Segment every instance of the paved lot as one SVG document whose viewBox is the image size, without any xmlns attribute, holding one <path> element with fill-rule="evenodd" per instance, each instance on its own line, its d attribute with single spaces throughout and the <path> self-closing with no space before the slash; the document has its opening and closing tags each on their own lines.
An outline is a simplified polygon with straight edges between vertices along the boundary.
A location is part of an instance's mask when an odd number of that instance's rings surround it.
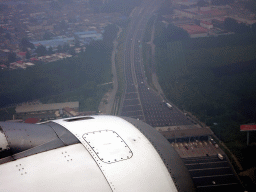
<svg viewBox="0 0 256 192">
<path fill-rule="evenodd" d="M 193 180 L 198 192 L 208 192 L 237 191 L 242 191 L 244 190 L 241 185 L 232 168 L 231 167 L 224 154 L 224 158 L 225 159 L 221 160 L 215 155 L 211 156 L 209 156 L 184 158 L 183 160 L 188 169 L 191 176 Z"/>
<path fill-rule="evenodd" d="M 178 153 L 179 154 L 181 158 L 197 157 L 206 156 L 217 156 L 218 153 L 223 154 L 223 152 L 219 147 L 217 148 L 209 141 L 193 141 L 195 142 L 172 143 L 172 145 Z"/>
</svg>

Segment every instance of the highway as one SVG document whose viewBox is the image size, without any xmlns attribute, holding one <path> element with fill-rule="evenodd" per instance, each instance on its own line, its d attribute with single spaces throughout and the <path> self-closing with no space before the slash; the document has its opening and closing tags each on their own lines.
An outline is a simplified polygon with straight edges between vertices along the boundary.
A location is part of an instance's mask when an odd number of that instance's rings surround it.
<svg viewBox="0 0 256 192">
<path fill-rule="evenodd" d="M 130 26 L 126 38 L 125 46 L 124 67 L 126 85 L 125 88 L 125 92 L 122 99 L 119 115 L 124 116 L 135 118 L 143 121 L 149 124 L 154 127 L 174 126 L 181 125 L 190 125 L 195 123 L 189 119 L 178 109 L 174 105 L 172 109 L 168 108 L 164 102 L 168 102 L 147 84 L 142 58 L 142 47 L 141 43 L 143 38 L 145 28 L 148 20 L 161 5 L 162 1 L 148 0 L 149 1 L 144 1 L 140 7 L 137 7 L 132 16 Z"/>
<path fill-rule="evenodd" d="M 183 160 L 189 171 L 198 192 L 208 191 L 235 191 L 243 191 L 241 184 L 229 161 L 228 161 L 224 152 L 219 147 L 217 148 L 208 140 L 196 140 L 196 142 L 184 141 L 189 138 L 201 137 L 196 134 L 208 129 L 199 125 L 192 119 L 183 114 L 184 113 L 171 103 L 172 108 L 169 108 L 166 104 L 166 102 L 170 103 L 165 97 L 157 92 L 148 85 L 144 69 L 142 57 L 141 43 L 143 39 L 144 31 L 148 20 L 160 6 L 163 0 L 145 0 L 141 5 L 135 9 L 131 17 L 131 21 L 126 36 L 123 61 L 124 63 L 125 89 L 121 102 L 118 115 L 135 118 L 145 122 L 158 130 L 170 132 L 168 139 Z M 217 158 L 217 154 L 222 154 L 225 158 L 223 161 Z M 209 135 L 203 135 L 207 138 L 212 134 L 210 130 Z M 177 139 L 176 136 L 180 134 L 181 138 Z"/>
</svg>

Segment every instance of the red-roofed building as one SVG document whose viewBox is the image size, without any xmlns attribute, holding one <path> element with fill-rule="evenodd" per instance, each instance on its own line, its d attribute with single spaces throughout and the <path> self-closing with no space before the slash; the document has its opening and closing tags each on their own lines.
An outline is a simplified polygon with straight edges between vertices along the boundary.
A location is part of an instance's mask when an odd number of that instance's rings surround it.
<svg viewBox="0 0 256 192">
<path fill-rule="evenodd" d="M 18 51 L 17 56 L 26 56 L 26 52 L 19 52 Z"/>
<path fill-rule="evenodd" d="M 38 61 L 38 59 L 34 57 L 29 59 L 32 61 Z"/>
<path fill-rule="evenodd" d="M 198 15 L 197 13 L 185 10 L 176 9 L 175 8 L 174 13 L 180 16 L 189 18 L 194 19 L 196 19 Z"/>
<path fill-rule="evenodd" d="M 210 29 L 213 28 L 213 24 L 207 21 L 202 21 L 204 20 L 200 21 L 200 26 L 206 28 L 206 29 Z"/>
<path fill-rule="evenodd" d="M 39 122 L 39 119 L 35 118 L 29 118 L 25 120 L 25 123 L 35 124 Z"/>
<path fill-rule="evenodd" d="M 210 7 L 202 7 L 200 8 L 181 9 L 174 9 L 174 13 L 180 16 L 181 17 L 185 17 L 193 19 L 201 19 L 208 18 L 212 17 L 223 16 L 227 15 L 227 11 L 225 10 L 213 9 Z"/>
<path fill-rule="evenodd" d="M 0 66 L 2 68 L 7 68 L 7 66 L 3 64 L 1 65 Z"/>
<path fill-rule="evenodd" d="M 22 59 L 25 59 L 26 55 L 26 52 L 18 52 L 16 55 Z"/>
<path fill-rule="evenodd" d="M 219 17 L 217 18 L 213 19 L 220 22 L 224 22 L 226 18 L 227 17 Z"/>
<path fill-rule="evenodd" d="M 214 9 L 215 10 L 200 11 L 202 10 L 197 11 L 197 13 L 205 17 L 207 16 L 211 17 L 215 16 L 213 17 L 219 16 L 223 16 L 227 14 L 226 11 L 222 10 Z"/>
<path fill-rule="evenodd" d="M 204 37 L 208 35 L 208 29 L 202 27 L 197 25 L 191 25 L 187 24 L 186 25 L 182 25 L 178 26 L 180 27 L 187 31 L 189 34 L 191 38 L 202 37 Z"/>
</svg>

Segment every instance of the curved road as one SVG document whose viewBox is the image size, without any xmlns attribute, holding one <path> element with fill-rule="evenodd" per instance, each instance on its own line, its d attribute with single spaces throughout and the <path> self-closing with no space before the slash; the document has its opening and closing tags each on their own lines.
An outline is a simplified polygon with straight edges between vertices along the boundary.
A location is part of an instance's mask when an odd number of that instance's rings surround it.
<svg viewBox="0 0 256 192">
<path fill-rule="evenodd" d="M 180 127 L 185 135 L 187 130 L 193 128 L 203 128 L 198 125 L 194 127 L 195 122 L 189 118 L 186 117 L 179 109 L 174 106 L 171 109 L 167 107 L 164 97 L 152 89 L 147 83 L 143 66 L 141 44 L 145 28 L 148 20 L 161 5 L 162 1 L 152 0 L 145 0 L 140 7 L 137 7 L 132 16 L 130 25 L 125 44 L 124 63 L 124 68 L 126 84 L 126 88 L 122 100 L 119 115 L 139 119 L 149 124 L 157 129 L 166 129 L 175 135 L 175 130 L 180 129 Z M 213 155 L 203 155 L 199 153 L 194 157 L 194 151 L 192 151 L 193 156 L 183 157 L 184 161 L 191 174 L 193 180 L 198 192 L 211 191 L 231 191 L 235 189 L 238 191 L 244 191 L 237 176 L 229 162 L 224 162 L 218 159 L 216 155 L 220 152 L 225 158 L 226 156 L 223 151 L 212 147 L 211 151 Z M 207 149 L 208 145 L 200 148 L 203 152 Z M 200 160 L 204 160 L 204 163 L 196 163 Z M 175 151 L 181 151 L 180 146 Z M 188 147 L 183 149 L 188 153 Z M 219 174 L 215 174 L 217 170 Z M 185 142 L 184 145 L 188 143 Z"/>
<path fill-rule="evenodd" d="M 163 101 L 163 97 L 153 90 L 147 83 L 142 60 L 142 55 L 141 44 L 144 33 L 145 28 L 148 20 L 161 5 L 163 1 L 149 0 L 143 2 L 141 6 L 136 8 L 131 19 L 130 27 L 127 36 L 125 44 L 124 69 L 125 74 L 126 86 L 125 92 L 122 99 L 119 115 L 126 116 L 142 120 L 154 127 L 172 126 L 185 125 L 193 125 L 193 121 L 187 118 L 180 110 L 175 107 L 173 109 L 169 109 Z"/>
</svg>

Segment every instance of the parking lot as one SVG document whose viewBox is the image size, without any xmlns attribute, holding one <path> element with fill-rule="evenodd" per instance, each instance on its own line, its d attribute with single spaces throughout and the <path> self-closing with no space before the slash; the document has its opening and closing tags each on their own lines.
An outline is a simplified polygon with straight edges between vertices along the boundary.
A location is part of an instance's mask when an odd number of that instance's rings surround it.
<svg viewBox="0 0 256 192">
<path fill-rule="evenodd" d="M 189 172 L 197 190 L 197 192 L 205 192 L 228 191 L 244 191 L 244 190 L 228 159 L 225 154 L 210 135 L 207 140 L 206 137 L 202 137 L 202 139 L 194 139 L 188 140 L 180 139 L 176 139 L 176 142 L 171 142 L 171 144 L 178 153 L 183 160 Z"/>
<path fill-rule="evenodd" d="M 196 141 L 188 142 L 176 142 L 171 143 L 182 159 L 183 158 L 195 157 L 210 156 L 217 156 L 218 153 L 223 154 L 222 150 L 216 145 L 216 146 L 209 140 L 210 141 L 202 140 L 204 141 L 194 140 Z"/>
</svg>

